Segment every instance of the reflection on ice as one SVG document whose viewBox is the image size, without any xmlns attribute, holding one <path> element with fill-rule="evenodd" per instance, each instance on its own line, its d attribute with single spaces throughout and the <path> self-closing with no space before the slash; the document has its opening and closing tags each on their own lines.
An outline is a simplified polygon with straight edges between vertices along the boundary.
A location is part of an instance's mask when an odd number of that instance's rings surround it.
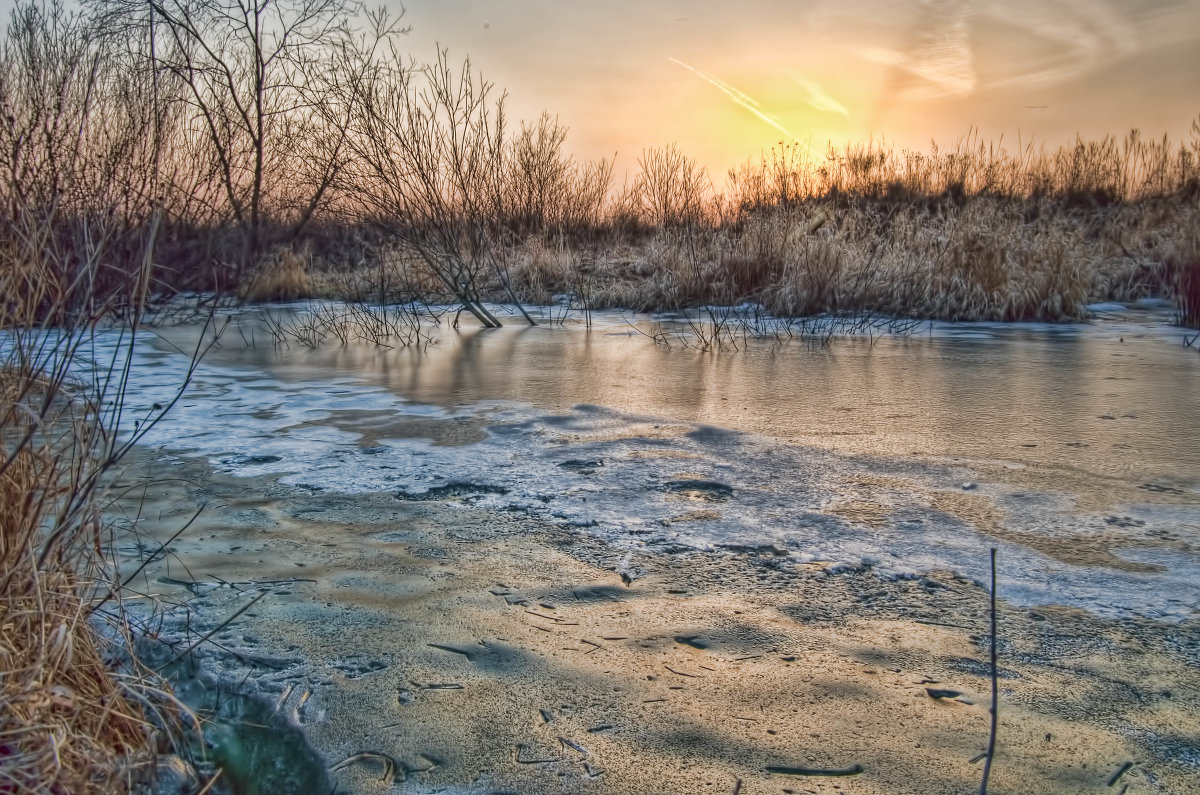
<svg viewBox="0 0 1200 795">
<path fill-rule="evenodd" d="M 289 485 L 341 493 L 392 492 L 400 499 L 436 499 L 516 512 L 602 537 L 621 549 L 773 549 L 787 556 L 788 565 L 870 569 L 887 578 L 950 569 L 983 581 L 990 546 L 1000 547 L 1003 596 L 1025 604 L 1064 603 L 1106 614 L 1182 618 L 1200 601 L 1199 440 L 1182 430 L 1200 426 L 1200 361 L 1177 345 L 1159 317 L 1070 326 L 934 325 L 923 337 L 841 341 L 831 346 L 753 344 L 732 357 L 663 348 L 640 336 L 624 336 L 630 323 L 613 314 L 594 318 L 598 329 L 552 327 L 447 333 L 426 352 L 342 346 L 290 351 L 225 341 L 197 368 L 187 394 L 146 441 L 174 454 L 202 454 L 223 472 L 279 476 Z M 170 399 L 188 358 L 147 336 L 135 362 L 135 400 L 147 406 Z"/>
</svg>

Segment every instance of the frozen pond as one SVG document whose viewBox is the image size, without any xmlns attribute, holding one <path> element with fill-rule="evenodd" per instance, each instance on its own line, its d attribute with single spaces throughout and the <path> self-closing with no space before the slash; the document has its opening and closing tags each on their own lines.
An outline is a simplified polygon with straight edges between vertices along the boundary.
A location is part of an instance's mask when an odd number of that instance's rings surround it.
<svg viewBox="0 0 1200 795">
<path fill-rule="evenodd" d="M 590 533 L 626 549 L 773 548 L 799 565 L 872 569 L 885 578 L 949 569 L 983 581 L 989 546 L 1000 547 L 1003 596 L 1020 604 L 1069 604 L 1110 616 L 1138 615 L 1175 621 L 1192 614 L 1200 598 L 1200 381 L 1200 351 L 1184 348 L 1166 310 L 1105 308 L 1091 323 L 1074 325 L 934 324 L 906 337 L 839 338 L 826 345 L 800 339 L 740 343 L 740 351 L 702 352 L 681 344 L 654 344 L 650 319 L 598 314 L 590 330 L 575 322 L 526 327 L 515 317 L 501 330 L 435 328 L 435 342 L 421 350 L 357 344 L 275 345 L 252 311 L 238 315 L 199 367 L 184 398 L 146 440 L 174 455 L 204 455 L 220 469 L 246 475 L 279 474 L 289 484 L 339 493 L 394 492 L 398 500 L 438 500 L 518 512 Z M 140 405 L 165 401 L 183 375 L 193 328 L 177 327 L 146 334 L 136 353 L 134 396 Z M 274 316 L 302 310 L 280 306 Z"/>
</svg>

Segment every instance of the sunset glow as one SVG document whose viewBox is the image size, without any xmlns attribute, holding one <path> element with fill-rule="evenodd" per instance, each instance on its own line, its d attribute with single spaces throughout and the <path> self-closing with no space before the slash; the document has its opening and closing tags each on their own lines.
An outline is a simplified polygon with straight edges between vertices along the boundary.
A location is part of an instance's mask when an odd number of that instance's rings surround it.
<svg viewBox="0 0 1200 795">
<path fill-rule="evenodd" d="M 529 119 L 548 109 L 572 129 L 567 143 L 580 157 L 618 156 L 618 174 L 631 166 L 643 148 L 673 143 L 718 174 L 782 140 L 795 139 L 822 153 L 828 143 L 885 139 L 899 147 L 927 148 L 931 139 L 951 144 L 973 129 L 983 138 L 1061 143 L 1080 135 L 1123 134 L 1135 126 L 1146 135 L 1185 136 L 1200 107 L 1200 1 L 1180 0 L 1150 3 L 1124 0 L 923 0 L 774 3 L 763 0 L 738 4 L 671 1 L 649 5 L 622 0 L 584 4 L 513 0 L 501 4 L 471 0 L 414 0 L 405 4 L 412 29 L 405 43 L 419 60 L 439 45 L 465 57 L 508 94 L 512 115 Z"/>
<path fill-rule="evenodd" d="M 688 70 L 713 86 L 724 94 L 737 105 L 744 108 L 754 116 L 766 124 L 784 135 L 788 141 L 799 139 L 799 136 L 781 125 L 775 117 L 764 112 L 760 103 L 748 95 L 720 80 L 710 76 L 675 58 L 669 58 L 672 62 Z"/>
</svg>

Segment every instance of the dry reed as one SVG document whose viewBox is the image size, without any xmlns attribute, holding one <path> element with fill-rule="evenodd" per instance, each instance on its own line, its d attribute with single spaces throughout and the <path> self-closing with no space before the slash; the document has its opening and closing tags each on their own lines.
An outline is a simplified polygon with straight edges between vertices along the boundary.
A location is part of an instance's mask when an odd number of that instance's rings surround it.
<svg viewBox="0 0 1200 795">
<path fill-rule="evenodd" d="M 965 149 L 899 156 L 883 148 L 849 148 L 816 165 L 786 150 L 732 175 L 730 190 L 687 222 L 662 223 L 659 210 L 645 211 L 636 232 L 612 235 L 592 277 L 591 306 L 657 310 L 754 302 L 783 317 L 853 312 L 948 320 L 1067 321 L 1084 318 L 1088 302 L 1176 295 L 1183 316 L 1196 228 L 1200 228 L 1200 137 L 1175 149 L 1166 141 L 1146 142 L 1133 133 L 1121 146 L 1112 138 L 1047 152 L 1028 149 L 1018 158 L 979 143 Z M 538 247 L 526 243 L 516 255 L 515 281 L 531 299 L 570 290 L 569 271 L 556 282 L 531 253 Z M 568 261 L 579 247 L 595 244 L 566 238 L 554 244 Z"/>
<path fill-rule="evenodd" d="M 1177 290 L 1179 309 L 1179 323 L 1184 326 L 1200 329 L 1200 259 L 1195 259 L 1176 267 Z"/>
<path fill-rule="evenodd" d="M 127 791 L 152 776 L 156 731 L 146 719 L 138 692 L 143 683 L 109 640 L 102 637 L 90 619 L 90 601 L 108 582 L 103 556 L 107 538 L 86 483 L 96 463 L 86 449 L 95 416 L 41 374 L 8 367 L 0 371 L 0 439 L 4 458 L 0 469 L 0 641 L 0 792 L 81 793 Z"/>
<path fill-rule="evenodd" d="M 313 294 L 313 285 L 306 266 L 305 257 L 292 249 L 282 249 L 273 253 L 262 262 L 256 272 L 240 290 L 240 296 L 243 300 L 251 302 L 286 301 L 309 297 Z"/>
</svg>

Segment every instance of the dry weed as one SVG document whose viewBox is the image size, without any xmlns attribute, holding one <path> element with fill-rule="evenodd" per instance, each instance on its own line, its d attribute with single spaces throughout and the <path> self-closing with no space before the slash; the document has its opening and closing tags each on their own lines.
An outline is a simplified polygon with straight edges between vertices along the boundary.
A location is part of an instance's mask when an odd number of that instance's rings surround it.
<svg viewBox="0 0 1200 795">
<path fill-rule="evenodd" d="M 70 411 L 70 400 L 56 395 L 44 377 L 9 368 L 0 370 L 0 438 L 3 456 L 0 468 L 0 656 L 0 792 L 77 793 L 127 791 L 150 774 L 154 733 L 132 693 L 138 685 L 129 677 L 118 673 L 102 650 L 109 647 L 89 620 L 89 604 L 98 584 L 93 578 L 102 572 L 103 528 L 91 507 L 67 507 L 80 495 L 80 478 L 89 465 L 73 440 L 86 432 L 87 414 Z"/>
<path fill-rule="evenodd" d="M 290 248 L 284 248 L 275 252 L 264 260 L 241 292 L 241 297 L 248 302 L 289 301 L 309 297 L 313 294 L 313 286 L 306 264 L 306 257 Z"/>
</svg>

